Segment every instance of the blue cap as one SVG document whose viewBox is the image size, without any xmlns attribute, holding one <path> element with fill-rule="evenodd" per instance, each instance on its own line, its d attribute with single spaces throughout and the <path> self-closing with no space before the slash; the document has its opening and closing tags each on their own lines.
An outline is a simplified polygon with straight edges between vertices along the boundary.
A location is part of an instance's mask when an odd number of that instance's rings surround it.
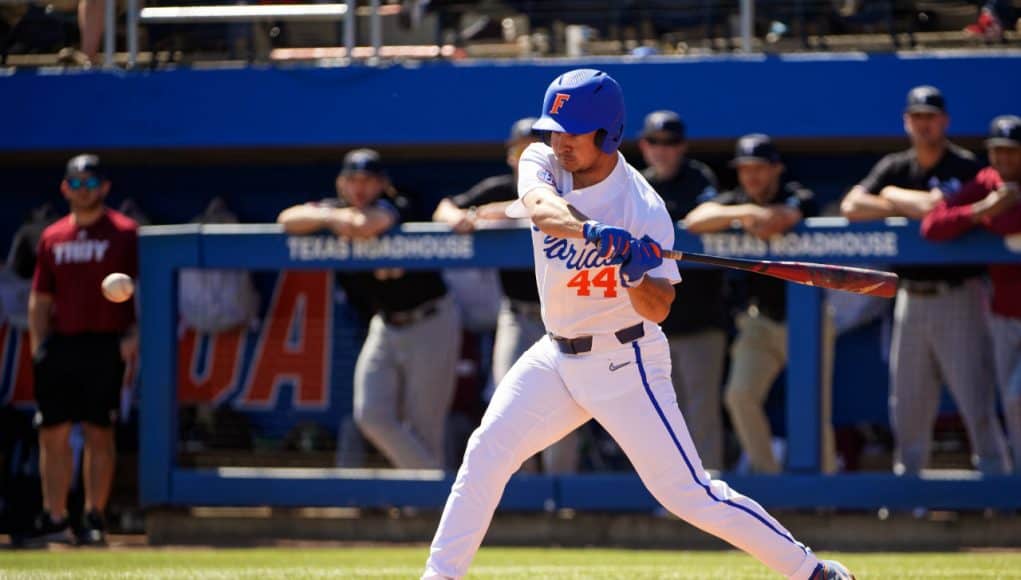
<svg viewBox="0 0 1021 580">
<path fill-rule="evenodd" d="M 988 138 L 985 143 L 987 147 L 1021 147 L 1021 117 L 1013 115 L 1002 115 L 993 119 L 990 126 Z"/>
<path fill-rule="evenodd" d="M 598 130 L 597 143 L 604 153 L 614 153 L 622 142 L 625 113 L 623 95 L 620 85 L 605 72 L 593 69 L 576 69 L 558 76 L 548 87 L 544 97 L 542 115 L 532 128 L 542 131 L 551 131 L 575 134 L 584 134 Z"/>
<path fill-rule="evenodd" d="M 755 162 L 778 163 L 781 161 L 779 152 L 768 135 L 762 134 L 750 134 L 742 137 L 738 140 L 735 151 L 735 156 L 731 163 L 732 167 L 747 162 Z"/>
<path fill-rule="evenodd" d="M 684 123 L 680 117 L 676 112 L 668 110 L 660 110 L 649 113 L 644 120 L 641 136 L 644 138 L 656 133 L 667 133 L 681 141 L 685 140 L 686 132 L 686 128 Z"/>
<path fill-rule="evenodd" d="M 924 85 L 913 88 L 908 94 L 905 113 L 946 113 L 946 104 L 945 99 L 940 90 L 932 86 Z"/>
<path fill-rule="evenodd" d="M 385 176 L 386 173 L 380 157 L 379 153 L 371 149 L 364 148 L 351 151 L 345 155 L 340 175 L 348 175 L 356 173 L 366 173 L 378 176 Z"/>
<path fill-rule="evenodd" d="M 72 177 L 87 173 L 91 174 L 101 179 L 105 178 L 103 171 L 100 165 L 100 160 L 98 156 L 93 154 L 81 154 L 72 158 L 67 162 L 65 170 L 65 177 Z"/>
</svg>

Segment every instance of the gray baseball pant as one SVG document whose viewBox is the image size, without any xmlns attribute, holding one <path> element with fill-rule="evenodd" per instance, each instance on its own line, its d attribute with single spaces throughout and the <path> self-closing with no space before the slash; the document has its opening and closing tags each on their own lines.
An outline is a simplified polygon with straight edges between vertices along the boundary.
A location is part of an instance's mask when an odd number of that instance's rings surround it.
<svg viewBox="0 0 1021 580">
<path fill-rule="evenodd" d="M 993 351 L 996 365 L 1001 402 L 1006 420 L 1007 431 L 1013 458 L 1013 469 L 1015 473 L 1021 473 L 1021 318 L 1010 318 L 992 314 L 990 320 L 990 328 L 994 347 Z"/>
<path fill-rule="evenodd" d="M 713 328 L 687 334 L 669 336 L 672 365 L 672 379 L 680 408 L 686 420 L 692 439 L 706 469 L 719 470 L 723 469 L 723 444 L 721 394 L 726 341 L 726 335 L 722 330 Z"/>
<path fill-rule="evenodd" d="M 889 401 L 891 421 L 895 436 L 894 469 L 897 474 L 917 475 L 928 465 L 933 425 L 937 416 L 942 384 L 946 382 L 965 423 L 972 449 L 972 463 L 985 474 L 1003 474 L 1007 468 L 1005 443 L 995 407 L 995 369 L 986 320 L 987 293 L 984 280 L 976 278 L 956 287 L 933 294 L 910 293 L 904 287 L 898 291 L 895 307 L 893 336 L 891 348 L 891 392 Z"/>
<path fill-rule="evenodd" d="M 440 469 L 444 467 L 444 432 L 447 417 L 456 386 L 455 371 L 461 348 L 462 331 L 459 312 L 449 295 L 437 300 L 438 312 L 405 326 L 389 325 L 378 313 L 371 321 L 368 334 L 356 364 L 354 382 L 354 417 L 363 435 L 379 449 L 396 468 Z"/>
</svg>

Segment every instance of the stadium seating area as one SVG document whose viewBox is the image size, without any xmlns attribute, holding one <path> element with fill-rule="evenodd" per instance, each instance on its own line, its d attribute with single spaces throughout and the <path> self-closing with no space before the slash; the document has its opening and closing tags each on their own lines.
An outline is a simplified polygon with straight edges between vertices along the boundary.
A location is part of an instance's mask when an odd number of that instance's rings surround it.
<svg viewBox="0 0 1021 580">
<path fill-rule="evenodd" d="M 672 2 L 652 0 L 523 1 L 478 0 L 474 1 L 389 0 L 380 6 L 381 53 L 372 52 L 372 9 L 361 3 L 354 27 L 357 58 L 373 56 L 399 60 L 489 58 L 518 58 L 597 55 L 631 55 L 639 58 L 656 55 L 702 55 L 742 49 L 740 2 L 699 0 Z M 981 2 L 965 0 L 887 0 L 863 2 L 859 0 L 762 0 L 755 2 L 748 47 L 754 51 L 791 52 L 810 50 L 855 51 L 925 50 L 953 48 L 1002 48 L 1018 41 L 1016 1 L 998 0 L 1000 14 L 995 21 L 982 17 Z M 141 24 L 139 63 L 157 66 L 168 63 L 217 62 L 243 60 L 260 62 L 333 60 L 346 57 L 343 21 L 298 22 L 283 17 L 256 21 L 147 23 Z M 0 5 L 0 62 L 16 66 L 74 65 L 79 36 L 75 26 L 74 1 L 24 1 Z M 126 2 L 118 2 L 117 61 L 127 63 L 129 21 L 125 21 Z M 146 7 L 218 5 L 204 0 L 153 0 Z"/>
</svg>

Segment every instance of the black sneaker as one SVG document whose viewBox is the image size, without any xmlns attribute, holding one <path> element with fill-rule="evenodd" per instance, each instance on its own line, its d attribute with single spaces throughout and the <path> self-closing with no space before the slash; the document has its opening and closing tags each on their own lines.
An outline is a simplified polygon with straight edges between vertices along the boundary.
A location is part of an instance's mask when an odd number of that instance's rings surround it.
<svg viewBox="0 0 1021 580">
<path fill-rule="evenodd" d="M 82 526 L 77 535 L 79 545 L 86 545 L 101 546 L 106 544 L 105 525 L 105 520 L 100 512 L 94 510 L 88 512 L 83 515 Z"/>
<path fill-rule="evenodd" d="M 30 530 L 25 534 L 20 534 L 12 538 L 14 545 L 18 547 L 40 547 L 52 542 L 70 543 L 71 537 L 67 518 L 55 519 L 47 512 L 43 512 L 36 517 Z"/>
</svg>

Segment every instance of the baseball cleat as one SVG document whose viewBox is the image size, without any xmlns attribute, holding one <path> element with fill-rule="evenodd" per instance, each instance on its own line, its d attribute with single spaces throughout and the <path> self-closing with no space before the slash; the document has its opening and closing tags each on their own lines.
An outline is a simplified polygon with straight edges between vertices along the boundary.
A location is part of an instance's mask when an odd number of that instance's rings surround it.
<svg viewBox="0 0 1021 580">
<path fill-rule="evenodd" d="M 855 580 L 854 576 L 845 566 L 838 562 L 833 560 L 821 560 L 809 580 Z"/>
</svg>

